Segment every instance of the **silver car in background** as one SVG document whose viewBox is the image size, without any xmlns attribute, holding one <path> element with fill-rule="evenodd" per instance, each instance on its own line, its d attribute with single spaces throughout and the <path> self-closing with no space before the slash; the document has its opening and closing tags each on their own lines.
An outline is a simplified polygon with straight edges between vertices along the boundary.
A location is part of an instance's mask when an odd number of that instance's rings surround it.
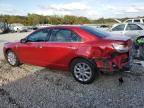
<svg viewBox="0 0 144 108">
<path fill-rule="evenodd" d="M 10 24 L 9 27 L 10 31 L 13 32 L 27 32 L 28 30 L 28 28 L 22 24 L 18 23 L 12 23 L 14 24 Z"/>
<path fill-rule="evenodd" d="M 119 24 L 115 24 L 110 30 L 111 33 L 117 35 L 125 36 L 129 36 L 132 40 L 136 40 L 136 38 L 140 36 L 144 36 L 144 26 L 142 24 L 136 23 L 121 23 Z"/>
<path fill-rule="evenodd" d="M 144 24 L 144 18 L 134 18 L 132 19 L 128 19 L 123 22 L 125 23 L 139 23 Z"/>
</svg>

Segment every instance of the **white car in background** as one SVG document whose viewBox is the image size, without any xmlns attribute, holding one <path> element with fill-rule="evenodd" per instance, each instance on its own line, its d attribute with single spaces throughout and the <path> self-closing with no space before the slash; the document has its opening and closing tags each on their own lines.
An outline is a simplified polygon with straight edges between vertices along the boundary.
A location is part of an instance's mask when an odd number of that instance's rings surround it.
<svg viewBox="0 0 144 108">
<path fill-rule="evenodd" d="M 142 24 L 134 23 L 119 23 L 121 24 L 116 24 L 109 30 L 112 34 L 124 36 L 129 36 L 132 40 L 136 40 L 136 38 L 140 36 L 144 36 L 144 26 Z"/>
<path fill-rule="evenodd" d="M 53 26 L 50 24 L 39 24 L 35 26 L 38 28 L 38 29 L 46 27 Z"/>
<path fill-rule="evenodd" d="M 126 21 L 123 22 L 126 23 L 139 23 L 144 24 L 144 18 L 135 18 L 131 19 L 127 19 Z"/>
<path fill-rule="evenodd" d="M 130 18 L 132 19 L 128 19 L 123 22 L 122 21 L 118 19 L 114 19 L 116 22 L 121 23 L 139 23 L 144 24 L 144 18 Z"/>
<path fill-rule="evenodd" d="M 28 30 L 29 29 L 22 24 L 16 23 L 12 24 L 11 23 L 9 27 L 10 31 L 15 32 L 27 32 Z"/>
</svg>

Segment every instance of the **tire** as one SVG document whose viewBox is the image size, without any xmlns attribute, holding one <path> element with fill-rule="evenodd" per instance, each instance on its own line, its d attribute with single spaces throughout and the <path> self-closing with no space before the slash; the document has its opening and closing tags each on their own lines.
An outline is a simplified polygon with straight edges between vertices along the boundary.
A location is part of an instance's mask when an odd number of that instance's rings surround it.
<svg viewBox="0 0 144 108">
<path fill-rule="evenodd" d="M 96 65 L 94 65 L 91 61 L 84 59 L 77 59 L 75 60 L 71 63 L 71 65 L 70 70 L 72 74 L 76 81 L 80 82 L 82 84 L 89 84 L 93 82 L 95 79 L 97 75 L 98 77 L 98 69 L 96 69 Z"/>
<path fill-rule="evenodd" d="M 16 55 L 12 50 L 8 50 L 6 56 L 7 61 L 10 65 L 15 67 L 20 65 L 20 62 Z"/>
</svg>

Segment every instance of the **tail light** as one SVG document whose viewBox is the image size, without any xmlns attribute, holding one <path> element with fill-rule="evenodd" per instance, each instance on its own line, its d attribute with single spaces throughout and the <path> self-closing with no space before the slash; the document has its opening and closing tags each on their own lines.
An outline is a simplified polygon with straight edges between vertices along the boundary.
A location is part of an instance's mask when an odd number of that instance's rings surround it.
<svg viewBox="0 0 144 108">
<path fill-rule="evenodd" d="M 126 45 L 123 43 L 113 43 L 112 45 L 115 50 L 120 53 L 124 53 L 129 51 L 129 49 L 128 45 Z"/>
<path fill-rule="evenodd" d="M 130 48 L 131 50 L 132 46 L 132 43 L 133 45 L 132 40 L 129 39 L 128 41 L 117 43 L 113 43 L 112 45 L 115 50 L 117 50 L 117 52 L 122 53 L 128 52 Z"/>
</svg>

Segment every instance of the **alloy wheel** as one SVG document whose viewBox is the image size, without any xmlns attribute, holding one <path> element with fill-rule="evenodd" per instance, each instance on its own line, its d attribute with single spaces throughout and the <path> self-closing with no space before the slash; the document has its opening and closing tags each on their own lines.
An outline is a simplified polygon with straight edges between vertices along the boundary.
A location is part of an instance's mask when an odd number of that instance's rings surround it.
<svg viewBox="0 0 144 108">
<path fill-rule="evenodd" d="M 11 51 L 9 51 L 7 55 L 7 59 L 8 61 L 11 65 L 15 65 L 16 63 L 16 58 L 15 54 Z"/>
<path fill-rule="evenodd" d="M 74 67 L 74 74 L 77 79 L 81 81 L 87 81 L 91 78 L 92 72 L 92 71 L 91 67 L 87 64 L 83 62 L 79 63 L 77 63 Z"/>
</svg>

